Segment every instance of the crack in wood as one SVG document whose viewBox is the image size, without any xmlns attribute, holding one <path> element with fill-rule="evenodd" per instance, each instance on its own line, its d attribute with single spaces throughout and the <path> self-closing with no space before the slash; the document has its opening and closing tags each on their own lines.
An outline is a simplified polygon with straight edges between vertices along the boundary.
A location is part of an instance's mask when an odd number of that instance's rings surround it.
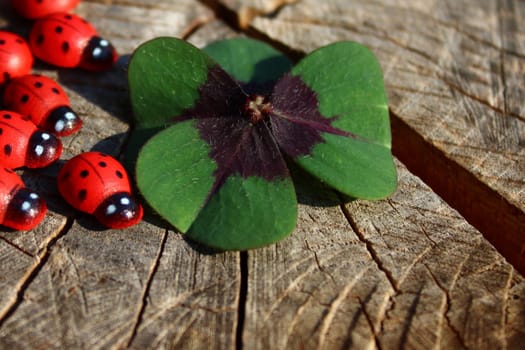
<svg viewBox="0 0 525 350">
<path fill-rule="evenodd" d="M 355 275 L 351 281 L 345 285 L 335 297 L 331 300 L 330 304 L 324 306 L 328 309 L 325 313 L 319 325 L 319 332 L 318 349 L 324 349 L 325 347 L 326 336 L 329 332 L 332 324 L 338 311 L 345 301 L 355 285 L 362 277 L 368 269 L 362 269 L 359 274 Z M 374 328 L 372 322 L 370 326 L 375 339 L 376 336 L 376 332 Z M 366 310 L 362 310 L 363 313 L 366 317 Z"/>
<path fill-rule="evenodd" d="M 360 305 L 360 310 L 364 316 L 370 329 L 373 336 L 372 342 L 374 343 L 375 349 L 382 350 L 383 348 L 382 346 L 373 322 L 370 315 L 369 314 L 366 309 L 367 302 L 371 299 L 373 291 L 367 295 L 367 298 L 363 301 L 360 297 L 356 297 L 357 300 Z"/>
<path fill-rule="evenodd" d="M 304 240 L 306 249 L 312 253 L 314 257 L 314 260 L 316 264 L 319 271 L 327 275 L 331 279 L 335 286 L 337 285 L 337 281 L 335 279 L 332 274 L 331 274 L 322 266 L 317 253 L 315 250 L 311 249 L 307 240 L 305 238 Z"/>
<path fill-rule="evenodd" d="M 125 343 L 125 348 L 130 348 L 137 334 L 140 325 L 142 321 L 145 310 L 148 303 L 147 299 L 148 299 L 150 290 L 154 280 L 154 277 L 157 271 L 160 264 L 160 261 L 163 255 L 169 232 L 168 230 L 165 230 L 160 242 L 158 251 L 156 256 L 151 266 L 146 280 L 141 297 L 141 302 L 136 315 L 133 321 L 131 329 L 129 333 L 129 337 Z"/>
<path fill-rule="evenodd" d="M 451 299 L 449 291 L 447 288 L 445 288 L 432 271 L 428 265 L 424 264 L 423 265 L 438 288 L 443 292 L 445 299 L 445 309 L 443 312 L 443 317 L 446 321 L 449 328 L 455 336 L 459 342 L 460 346 L 464 349 L 468 349 L 469 348 L 465 342 L 462 335 L 461 331 L 458 330 L 452 322 L 449 315 L 451 308 Z M 455 285 L 456 278 L 455 278 L 451 285 Z M 461 269 L 461 265 L 458 270 L 458 274 Z"/>
<path fill-rule="evenodd" d="M 17 285 L 14 295 L 4 308 L 0 312 L 0 329 L 6 321 L 14 314 L 23 301 L 25 293 L 31 284 L 39 274 L 49 259 L 52 249 L 59 240 L 64 237 L 71 228 L 74 221 L 73 219 L 67 219 L 62 226 L 58 227 L 56 231 L 48 237 L 43 246 L 39 251 L 34 262 L 26 272 Z"/>
<path fill-rule="evenodd" d="M 385 267 L 382 261 L 373 247 L 373 245 L 365 236 L 361 231 L 359 227 L 345 205 L 342 199 L 341 200 L 340 208 L 352 229 L 360 241 L 365 244 L 367 250 L 378 269 L 380 271 L 385 275 L 395 293 L 399 293 L 398 283 L 397 283 L 392 274 L 392 272 Z"/>
<path fill-rule="evenodd" d="M 403 323 L 403 329 L 401 333 L 399 344 L 399 349 L 403 349 L 407 348 L 408 337 L 411 329 L 412 322 L 416 314 L 417 308 L 421 299 L 421 295 L 424 285 L 422 284 L 418 289 L 414 298 L 407 308 L 408 314 L 405 319 Z"/>
<path fill-rule="evenodd" d="M 34 258 L 35 256 L 35 255 L 27 251 L 21 247 L 2 236 L 0 236 L 0 240 L 4 241 L 7 244 L 16 250 L 29 257 Z"/>
<path fill-rule="evenodd" d="M 237 322 L 235 333 L 235 344 L 236 350 L 242 350 L 244 346 L 243 338 L 243 334 L 246 315 L 246 311 L 248 292 L 248 277 L 249 272 L 248 261 L 248 253 L 245 251 L 239 253 L 240 255 L 240 284 L 238 297 Z"/>
</svg>

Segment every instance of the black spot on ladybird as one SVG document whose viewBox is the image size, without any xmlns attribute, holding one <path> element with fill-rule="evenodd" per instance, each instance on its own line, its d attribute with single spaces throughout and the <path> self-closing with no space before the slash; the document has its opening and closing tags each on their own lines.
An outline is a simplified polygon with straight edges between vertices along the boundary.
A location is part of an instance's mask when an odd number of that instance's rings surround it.
<svg viewBox="0 0 525 350">
<path fill-rule="evenodd" d="M 5 40 L 1 39 L 0 40 L 0 45 L 4 45 L 5 44 Z"/>
<path fill-rule="evenodd" d="M 60 95 L 60 92 L 57 88 L 53 87 L 52 90 L 53 93 L 58 95 L 59 93 Z"/>
<path fill-rule="evenodd" d="M 2 127 L 1 129 L 0 127 L 0 135 L 2 135 L 3 131 Z"/>
<path fill-rule="evenodd" d="M 22 104 L 23 102 L 23 104 L 28 102 L 29 100 L 29 95 L 25 94 L 21 97 L 20 101 Z"/>
<path fill-rule="evenodd" d="M 89 175 L 89 171 L 87 170 L 82 170 L 80 173 L 81 178 L 85 178 Z"/>
<path fill-rule="evenodd" d="M 121 179 L 123 178 L 123 175 L 121 171 L 117 170 L 116 172 L 116 176 Z"/>
<path fill-rule="evenodd" d="M 97 164 L 101 167 L 106 167 L 107 165 L 107 163 L 103 161 L 101 161 Z"/>
<path fill-rule="evenodd" d="M 61 48 L 64 53 L 68 53 L 70 48 L 70 47 L 69 43 L 65 41 L 65 42 L 62 43 Z"/>
<path fill-rule="evenodd" d="M 3 114 L 3 118 L 6 119 L 11 119 L 11 115 L 6 113 L 7 114 Z"/>
<path fill-rule="evenodd" d="M 36 45 L 40 45 L 44 42 L 44 38 L 43 34 L 41 34 L 37 37 L 36 41 Z"/>
<path fill-rule="evenodd" d="M 87 190 L 85 189 L 81 189 L 83 190 L 80 190 L 78 194 L 78 198 L 80 201 L 84 201 L 86 199 L 87 195 Z"/>
<path fill-rule="evenodd" d="M 41 88 L 43 85 L 43 83 L 38 81 L 39 82 L 35 82 L 34 86 L 37 88 Z"/>
<path fill-rule="evenodd" d="M 63 32 L 63 27 L 61 26 L 56 26 L 55 28 L 55 32 L 59 34 Z"/>
<path fill-rule="evenodd" d="M 8 144 L 4 146 L 4 152 L 6 156 L 10 156 L 11 155 L 12 149 L 11 145 Z"/>
<path fill-rule="evenodd" d="M 72 19 L 72 16 L 68 14 L 67 13 L 64 17 L 65 19 L 70 20 Z"/>
</svg>

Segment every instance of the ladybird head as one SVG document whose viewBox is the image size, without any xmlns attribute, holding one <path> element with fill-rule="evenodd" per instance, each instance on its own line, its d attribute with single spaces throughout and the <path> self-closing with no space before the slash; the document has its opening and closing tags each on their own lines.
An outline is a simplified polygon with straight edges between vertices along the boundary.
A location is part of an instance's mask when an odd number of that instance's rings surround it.
<svg viewBox="0 0 525 350">
<path fill-rule="evenodd" d="M 37 130 L 31 135 L 28 146 L 26 156 L 26 166 L 30 168 L 40 168 L 48 166 L 60 157 L 62 150 L 62 142 L 54 135 L 41 130 Z"/>
<path fill-rule="evenodd" d="M 47 210 L 47 206 L 44 200 L 37 194 L 27 188 L 22 187 L 17 190 L 9 203 L 4 219 L 2 223 L 5 226 L 17 230 L 29 230 L 37 226 L 41 222 L 45 215 Z"/>
<path fill-rule="evenodd" d="M 97 208 L 94 214 L 98 221 L 107 227 L 112 228 L 125 228 L 137 224 L 142 219 L 143 213 L 143 209 L 141 205 L 135 201 L 135 199 L 128 193 L 120 192 L 115 194 L 114 194 L 101 203 Z"/>
<path fill-rule="evenodd" d="M 41 127 L 56 135 L 61 137 L 69 135 L 76 132 L 80 129 L 82 125 L 82 121 L 74 111 L 70 107 L 66 106 L 61 106 L 56 108 L 50 113 L 46 119 L 45 124 Z"/>
<path fill-rule="evenodd" d="M 102 71 L 110 69 L 115 62 L 118 58 L 116 50 L 108 40 L 95 36 L 89 40 L 88 44 L 84 50 L 81 62 L 79 67 L 92 71 Z"/>
</svg>

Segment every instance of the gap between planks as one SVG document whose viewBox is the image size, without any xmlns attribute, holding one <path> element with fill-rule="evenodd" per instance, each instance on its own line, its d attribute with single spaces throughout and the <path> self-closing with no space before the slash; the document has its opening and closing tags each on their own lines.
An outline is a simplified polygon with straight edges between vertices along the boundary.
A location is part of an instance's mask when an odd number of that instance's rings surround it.
<svg viewBox="0 0 525 350">
<path fill-rule="evenodd" d="M 525 252 L 525 243 L 522 232 L 525 226 L 525 214 L 512 204 L 508 200 L 492 189 L 467 170 L 449 158 L 442 152 L 428 142 L 397 115 L 391 111 L 390 115 L 392 129 L 393 153 L 412 173 L 419 177 L 452 207 L 456 210 L 486 238 L 520 273 L 525 275 L 525 260 L 523 256 Z M 435 169 L 440 169 L 439 174 Z"/>
</svg>

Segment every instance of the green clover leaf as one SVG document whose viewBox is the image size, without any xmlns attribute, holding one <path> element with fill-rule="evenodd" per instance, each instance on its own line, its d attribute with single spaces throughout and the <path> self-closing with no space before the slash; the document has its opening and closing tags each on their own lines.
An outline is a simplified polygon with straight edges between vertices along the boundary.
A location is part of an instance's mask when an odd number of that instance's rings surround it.
<svg viewBox="0 0 525 350">
<path fill-rule="evenodd" d="M 132 159 L 136 158 L 136 180 L 142 195 L 156 212 L 191 239 L 216 248 L 243 250 L 266 245 L 286 237 L 296 225 L 297 205 L 294 188 L 285 160 L 289 159 L 320 180 L 344 194 L 355 198 L 378 199 L 388 196 L 396 188 L 397 178 L 392 156 L 387 102 L 380 67 L 375 57 L 366 47 L 353 42 L 340 42 L 315 50 L 289 71 L 291 64 L 283 55 L 263 43 L 248 39 L 232 39 L 213 44 L 202 50 L 176 38 L 158 38 L 143 44 L 134 53 L 129 66 L 129 84 L 135 124 L 128 151 Z"/>
</svg>

